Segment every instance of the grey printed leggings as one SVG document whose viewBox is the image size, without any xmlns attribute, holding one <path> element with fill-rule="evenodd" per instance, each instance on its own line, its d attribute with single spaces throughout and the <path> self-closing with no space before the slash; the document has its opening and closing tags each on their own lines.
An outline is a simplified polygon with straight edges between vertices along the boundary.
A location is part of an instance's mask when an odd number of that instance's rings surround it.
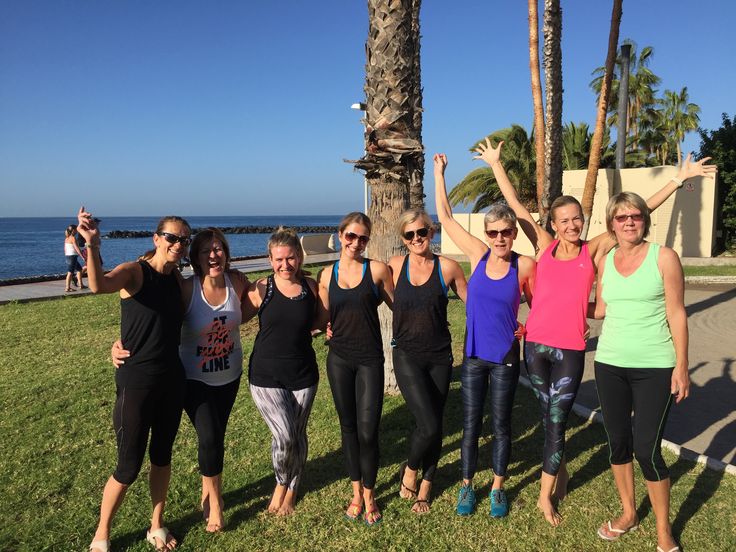
<svg viewBox="0 0 736 552">
<path fill-rule="evenodd" d="M 277 483 L 286 487 L 293 492 L 297 492 L 301 475 L 307 459 L 308 445 L 306 430 L 307 423 L 317 389 L 317 385 L 297 390 L 260 387 L 250 384 L 250 391 L 256 406 L 272 434 L 272 461 Z"/>
</svg>

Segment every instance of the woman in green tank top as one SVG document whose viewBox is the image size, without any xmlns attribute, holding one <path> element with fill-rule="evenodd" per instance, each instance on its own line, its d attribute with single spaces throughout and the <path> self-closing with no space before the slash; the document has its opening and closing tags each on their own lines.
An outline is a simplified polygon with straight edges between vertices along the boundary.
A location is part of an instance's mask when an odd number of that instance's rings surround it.
<svg viewBox="0 0 736 552">
<path fill-rule="evenodd" d="M 672 552 L 680 550 L 672 535 L 669 518 L 670 482 L 667 467 L 661 455 L 661 441 L 671 401 L 679 402 L 689 395 L 687 318 L 684 305 L 684 277 L 679 257 L 673 250 L 645 240 L 652 222 L 645 201 L 635 193 L 623 192 L 611 197 L 606 208 L 607 231 L 616 239 L 617 247 L 599 261 L 595 317 L 604 319 L 595 359 L 596 384 L 609 443 L 611 467 L 622 505 L 622 515 L 605 523 L 597 531 L 602 539 L 611 541 L 638 527 L 634 492 L 633 457 L 637 458 L 647 483 L 647 489 L 656 519 L 657 551 Z"/>
</svg>

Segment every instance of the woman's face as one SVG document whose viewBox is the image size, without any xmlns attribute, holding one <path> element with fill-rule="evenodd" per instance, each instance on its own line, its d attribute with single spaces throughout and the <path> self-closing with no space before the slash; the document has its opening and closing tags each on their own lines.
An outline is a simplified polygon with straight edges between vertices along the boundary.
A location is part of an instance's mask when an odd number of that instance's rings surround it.
<svg viewBox="0 0 736 552">
<path fill-rule="evenodd" d="M 618 242 L 625 242 L 635 244 L 640 243 L 644 237 L 644 217 L 640 210 L 632 206 L 621 205 L 616 211 L 613 217 L 612 226 Z"/>
<path fill-rule="evenodd" d="M 343 253 L 351 257 L 361 257 L 364 251 L 370 238 L 369 230 L 362 224 L 355 222 L 348 225 L 339 235 L 339 239 Z"/>
<path fill-rule="evenodd" d="M 492 249 L 493 253 L 499 257 L 504 257 L 511 253 L 514 240 L 517 234 L 517 228 L 508 220 L 501 219 L 493 222 L 487 222 L 485 226 L 486 243 Z"/>
<path fill-rule="evenodd" d="M 421 255 L 425 254 L 429 251 L 431 241 L 434 235 L 433 228 L 426 225 L 425 221 L 420 218 L 405 225 L 401 233 L 402 240 L 410 253 Z"/>
<path fill-rule="evenodd" d="M 580 207 L 576 204 L 572 203 L 557 207 L 552 214 L 552 221 L 551 225 L 560 239 L 572 243 L 576 243 L 580 238 L 584 223 L 584 219 Z"/>
<path fill-rule="evenodd" d="M 179 222 L 166 222 L 161 232 L 154 235 L 153 240 L 157 251 L 157 255 L 162 255 L 165 259 L 167 263 L 173 263 L 178 264 L 181 259 L 187 254 L 188 248 L 191 241 L 189 229 L 183 224 Z"/>
<path fill-rule="evenodd" d="M 227 258 L 222 242 L 216 238 L 212 238 L 212 240 L 199 251 L 197 260 L 201 269 L 203 275 L 214 278 L 223 274 L 226 268 Z"/>
<path fill-rule="evenodd" d="M 294 280 L 301 264 L 301 262 L 293 247 L 284 245 L 280 246 L 275 246 L 270 249 L 269 256 L 269 260 L 274 273 L 278 277 L 288 280 Z"/>
</svg>

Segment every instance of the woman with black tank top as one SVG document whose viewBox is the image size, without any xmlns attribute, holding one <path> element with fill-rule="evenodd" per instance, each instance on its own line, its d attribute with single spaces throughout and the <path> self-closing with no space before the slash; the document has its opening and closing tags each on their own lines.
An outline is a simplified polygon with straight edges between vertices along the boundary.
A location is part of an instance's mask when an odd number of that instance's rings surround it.
<svg viewBox="0 0 736 552">
<path fill-rule="evenodd" d="M 272 460 L 277 483 L 266 511 L 281 516 L 288 515 L 294 512 L 301 475 L 307 459 L 308 446 L 306 426 L 318 385 L 318 368 L 312 344 L 311 329 L 325 324 L 326 316 L 317 297 L 317 282 L 302 273 L 303 252 L 296 233 L 291 229 L 279 228 L 268 241 L 269 259 L 274 273 L 251 284 L 243 306 L 244 315 L 257 310 L 259 329 L 249 363 L 250 390 L 256 406 L 272 434 Z"/>
<path fill-rule="evenodd" d="M 327 372 L 341 428 L 342 444 L 348 471 L 352 484 L 353 497 L 345 513 L 348 519 L 357 520 L 364 511 L 365 524 L 373 525 L 381 520 L 381 514 L 375 502 L 374 489 L 378 468 L 378 429 L 381 416 L 384 387 L 384 358 L 377 309 L 383 300 L 390 308 L 393 300 L 393 285 L 388 268 L 383 262 L 363 258 L 363 254 L 370 237 L 371 221 L 364 213 L 354 212 L 344 216 L 338 227 L 338 234 L 341 245 L 340 259 L 331 267 L 322 271 L 319 281 L 319 289 L 322 302 L 329 311 L 331 331 L 327 361 Z"/>
<path fill-rule="evenodd" d="M 146 538 L 156 549 L 173 549 L 178 542 L 163 524 L 163 516 L 171 469 L 171 453 L 181 416 L 184 391 L 184 373 L 178 351 L 183 311 L 177 266 L 189 247 L 191 230 L 189 224 L 181 217 L 166 217 L 160 221 L 153 238 L 154 248 L 135 262 L 123 263 L 104 275 L 100 261 L 100 232 L 91 214 L 81 207 L 78 214 L 78 231 L 85 239 L 88 252 L 88 273 L 89 287 L 93 293 L 121 293 L 121 335 L 125 348 L 133 352 L 134 358 L 115 372 L 117 396 L 113 412 L 113 420 L 118 448 L 118 466 L 106 484 L 103 492 L 99 523 L 93 540 L 89 548 L 91 552 L 108 552 L 110 545 L 110 530 L 113 517 L 122 503 L 128 488 L 137 477 L 143 461 L 150 433 L 149 455 L 151 464 L 149 481 L 153 512 Z"/>
<path fill-rule="evenodd" d="M 394 284 L 393 327 L 393 364 L 399 388 L 415 420 L 415 428 L 410 438 L 410 448 L 407 462 L 403 463 L 399 473 L 401 497 L 414 500 L 411 510 L 418 514 L 428 512 L 432 482 L 440 455 L 442 442 L 442 420 L 451 377 L 453 362 L 450 333 L 447 320 L 448 287 L 465 302 L 467 284 L 463 270 L 457 262 L 434 254 L 429 247 L 434 234 L 434 225 L 428 214 L 422 210 L 412 209 L 403 213 L 399 219 L 398 230 L 409 254 L 405 256 L 393 256 L 389 262 Z M 419 467 L 423 469 L 421 485 L 417 488 Z"/>
</svg>

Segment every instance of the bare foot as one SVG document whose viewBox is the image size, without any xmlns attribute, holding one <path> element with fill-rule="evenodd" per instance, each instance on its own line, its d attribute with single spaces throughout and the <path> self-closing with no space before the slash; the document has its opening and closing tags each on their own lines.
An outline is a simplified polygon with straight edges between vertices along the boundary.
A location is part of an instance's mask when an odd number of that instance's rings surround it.
<svg viewBox="0 0 736 552">
<path fill-rule="evenodd" d="M 417 471 L 409 469 L 406 463 L 403 463 L 399 471 L 400 481 L 400 489 L 399 494 L 401 498 L 408 499 L 417 499 Z"/>
<path fill-rule="evenodd" d="M 426 513 L 430 511 L 430 503 L 429 503 L 431 492 L 432 483 L 429 481 L 422 480 L 417 498 L 412 507 L 412 511 L 415 513 L 420 514 Z"/>
<path fill-rule="evenodd" d="M 209 504 L 209 499 L 207 502 L 208 515 L 206 519 L 207 524 L 206 529 L 207 532 L 220 532 L 225 525 L 223 511 L 223 501 L 213 501 L 213 504 Z"/>
<path fill-rule="evenodd" d="M 560 515 L 554 506 L 550 498 L 542 499 L 544 498 L 540 497 L 537 502 L 537 506 L 542 512 L 547 522 L 554 527 L 556 527 L 561 523 L 562 519 Z"/>
<path fill-rule="evenodd" d="M 295 492 L 289 489 L 285 494 L 281 505 L 276 513 L 277 516 L 286 516 L 291 515 L 295 512 L 296 499 L 297 497 Z"/>
<path fill-rule="evenodd" d="M 556 480 L 555 486 L 553 494 L 553 499 L 558 501 L 562 501 L 566 497 L 568 484 L 570 478 L 569 473 L 564 465 L 563 465 L 557 475 Z"/>
<path fill-rule="evenodd" d="M 287 489 L 284 485 L 277 484 L 273 492 L 271 500 L 267 509 L 268 512 L 274 514 L 278 513 L 281 507 L 285 497 Z"/>
</svg>

